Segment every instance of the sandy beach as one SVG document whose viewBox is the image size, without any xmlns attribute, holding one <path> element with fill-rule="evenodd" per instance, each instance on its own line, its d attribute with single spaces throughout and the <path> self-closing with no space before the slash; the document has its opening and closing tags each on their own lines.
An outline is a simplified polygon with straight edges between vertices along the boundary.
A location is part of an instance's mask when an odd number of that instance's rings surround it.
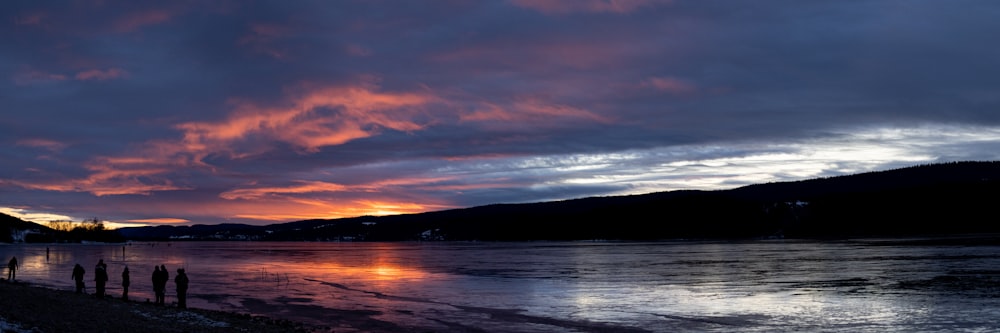
<svg viewBox="0 0 1000 333">
<path fill-rule="evenodd" d="M 172 306 L 160 306 L 145 302 L 124 301 L 119 298 L 109 297 L 98 299 L 93 295 L 81 294 L 38 287 L 18 281 L 12 283 L 2 279 L 0 283 L 0 331 L 5 332 L 271 332 L 275 333 L 296 332 L 331 332 L 329 328 L 315 327 L 293 322 L 243 314 L 192 308 L 182 310 Z"/>
</svg>

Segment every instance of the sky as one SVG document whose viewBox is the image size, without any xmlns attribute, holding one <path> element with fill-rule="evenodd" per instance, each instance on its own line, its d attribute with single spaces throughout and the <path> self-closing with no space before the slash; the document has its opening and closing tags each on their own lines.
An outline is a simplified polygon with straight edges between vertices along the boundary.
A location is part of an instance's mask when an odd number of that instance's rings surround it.
<svg viewBox="0 0 1000 333">
<path fill-rule="evenodd" d="M 951 161 L 996 160 L 1000 154 L 1000 2 L 989 0 L 783 1 L 648 0 L 206 1 L 4 1 L 0 22 L 0 212 L 38 222 L 97 218 L 118 225 L 249 223 L 268 224 L 310 219 L 414 213 L 501 203 L 521 203 L 687 189 L 718 190 L 759 183 L 800 180 Z"/>
</svg>

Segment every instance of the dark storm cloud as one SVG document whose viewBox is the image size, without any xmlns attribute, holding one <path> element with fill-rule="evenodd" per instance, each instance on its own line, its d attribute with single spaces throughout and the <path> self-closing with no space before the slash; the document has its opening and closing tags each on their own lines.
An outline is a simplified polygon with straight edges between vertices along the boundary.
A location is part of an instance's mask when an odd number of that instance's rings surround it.
<svg viewBox="0 0 1000 333">
<path fill-rule="evenodd" d="M 931 161 L 996 158 L 1000 70 L 994 63 L 1000 51 L 991 34 L 999 29 L 1000 6 L 988 1 L 941 1 L 763 2 L 699 1 L 514 0 L 510 1 L 297 1 L 137 2 L 69 1 L 40 3 L 17 1 L 5 4 L 0 27 L 0 100 L 2 111 L 0 186 L 6 207 L 68 215 L 105 215 L 122 221 L 169 218 L 193 221 L 279 221 L 303 218 L 409 212 L 501 202 L 518 202 L 687 188 L 723 188 L 758 182 L 833 175 Z"/>
</svg>

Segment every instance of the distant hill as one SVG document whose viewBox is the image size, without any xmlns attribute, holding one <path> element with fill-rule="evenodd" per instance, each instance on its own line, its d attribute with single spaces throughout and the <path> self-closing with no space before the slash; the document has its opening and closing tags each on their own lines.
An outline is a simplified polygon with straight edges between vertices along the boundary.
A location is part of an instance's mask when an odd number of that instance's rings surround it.
<svg viewBox="0 0 1000 333">
<path fill-rule="evenodd" d="M 415 214 L 323 220 L 310 220 L 263 226 L 233 225 L 164 226 L 118 229 L 129 239 L 200 239 L 352 241 L 453 240 L 510 241 L 533 240 L 644 240 L 675 239 L 809 238 L 934 235 L 1000 232 L 997 206 L 1000 190 L 1000 162 L 957 162 L 810 180 L 753 185 L 730 190 L 708 191 L 676 191 L 624 196 L 595 197 L 542 203 L 502 204 Z"/>
<path fill-rule="evenodd" d="M 28 222 L 6 214 L 0 213 L 0 242 L 4 242 L 8 243 L 16 241 L 23 241 L 26 234 L 30 232 L 43 230 L 48 228 L 32 222 Z"/>
<path fill-rule="evenodd" d="M 125 242 L 124 238 L 115 230 L 104 229 L 102 224 L 95 220 L 91 223 L 76 224 L 75 228 L 63 230 L 55 230 L 47 226 L 32 222 L 26 221 L 16 217 L 0 213 L 0 242 L 8 243 L 17 242 L 40 243 L 78 243 L 84 241 L 107 242 Z"/>
</svg>

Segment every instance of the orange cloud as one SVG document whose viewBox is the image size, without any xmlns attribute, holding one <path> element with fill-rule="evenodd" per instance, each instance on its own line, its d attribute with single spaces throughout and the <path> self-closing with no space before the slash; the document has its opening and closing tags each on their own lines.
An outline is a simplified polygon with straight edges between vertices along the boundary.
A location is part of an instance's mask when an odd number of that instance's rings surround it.
<svg viewBox="0 0 1000 333">
<path fill-rule="evenodd" d="M 84 179 L 63 181 L 61 182 L 32 182 L 16 180 L 0 180 L 0 184 L 9 184 L 28 189 L 61 192 L 89 192 L 97 196 L 135 194 L 142 194 L 147 195 L 155 191 L 162 191 L 188 189 L 188 187 L 175 186 L 169 181 L 165 180 L 160 184 L 149 184 L 148 182 L 137 179 L 138 176 L 126 177 L 107 177 L 97 176 Z"/>
<path fill-rule="evenodd" d="M 316 181 L 297 181 L 297 185 L 286 187 L 267 187 L 244 189 L 239 189 L 227 191 L 220 194 L 220 197 L 230 200 L 239 199 L 244 199 L 248 200 L 259 199 L 269 195 L 292 194 L 297 194 L 321 192 L 338 192 L 348 190 L 346 186 L 338 184 Z"/>
<path fill-rule="evenodd" d="M 184 131 L 184 145 L 193 150 L 230 151 L 229 146 L 252 135 L 262 136 L 291 144 L 308 152 L 315 152 L 325 146 L 338 145 L 377 134 L 383 128 L 404 131 L 422 130 L 426 125 L 413 120 L 420 112 L 420 107 L 437 100 L 435 96 L 412 93 L 381 93 L 362 87 L 331 87 L 313 90 L 294 100 L 288 108 L 260 108 L 248 103 L 238 104 L 237 109 L 226 121 L 216 123 L 200 122 L 183 123 L 176 127 Z"/>
<path fill-rule="evenodd" d="M 365 200 L 346 200 L 268 197 L 252 200 L 206 200 L 191 202 L 181 202 L 162 200 L 149 200 L 140 205 L 122 205 L 113 209 L 114 214 L 156 214 L 169 216 L 181 212 L 185 213 L 185 218 L 156 218 L 121 221 L 125 223 L 156 224 L 207 223 L 211 224 L 225 222 L 231 219 L 248 219 L 273 222 L 284 222 L 311 219 L 327 219 L 344 218 L 371 215 L 388 215 L 418 213 L 436 210 L 455 208 L 451 205 L 438 203 L 432 200 L 417 202 L 385 196 L 371 195 Z M 5 212 L 1 206 L 0 212 Z"/>
<path fill-rule="evenodd" d="M 405 178 L 381 180 L 376 182 L 356 185 L 345 185 L 319 181 L 295 181 L 293 185 L 238 189 L 223 192 L 220 197 L 242 208 L 230 217 L 275 221 L 300 220 L 305 219 L 349 217 L 367 215 L 389 215 L 415 213 L 439 209 L 454 208 L 450 205 L 431 202 L 420 203 L 403 201 L 379 193 L 392 192 L 391 188 L 418 185 L 432 184 L 451 179 L 446 177 L 430 177 L 426 178 Z M 323 198 L 321 194 L 333 192 L 365 192 L 365 200 L 346 201 L 341 199 L 335 200 Z M 250 206 L 241 205 L 244 203 L 256 203 Z M 231 203 L 223 203 L 222 206 L 229 206 Z"/>
<path fill-rule="evenodd" d="M 103 71 L 96 69 L 89 70 L 77 73 L 75 76 L 75 79 L 80 80 L 94 80 L 101 81 L 122 78 L 128 77 L 128 72 L 119 68 L 111 68 Z"/>
<path fill-rule="evenodd" d="M 295 185 L 285 186 L 257 187 L 231 190 L 221 193 L 220 197 L 230 200 L 242 199 L 247 200 L 251 200 L 260 199 L 266 197 L 278 197 L 297 194 L 332 192 L 376 192 L 383 188 L 430 184 L 452 179 L 448 177 L 429 177 L 427 178 L 409 178 L 389 179 L 381 180 L 371 183 L 350 186 L 328 182 L 299 180 L 294 181 Z"/>
<path fill-rule="evenodd" d="M 248 219 L 279 222 L 313 219 L 327 219 L 353 217 L 368 215 L 387 215 L 417 213 L 436 210 L 456 208 L 452 205 L 429 199 L 419 202 L 377 193 L 367 193 L 364 200 L 346 200 L 342 198 L 336 198 L 319 196 L 312 198 L 289 194 L 265 195 L 254 198 L 212 201 L 206 201 L 195 203 L 155 203 L 143 207 L 143 214 L 159 212 L 169 214 L 179 209 L 193 216 L 204 216 L 209 221 L 195 221 L 216 223 L 220 217 L 226 219 Z"/>
<path fill-rule="evenodd" d="M 349 202 L 305 199 L 296 199 L 294 200 L 270 201 L 256 201 L 253 206 L 240 208 L 230 217 L 239 218 L 272 221 L 289 221 L 311 219 L 327 219 L 353 217 L 371 215 L 378 216 L 417 213 L 433 210 L 452 208 L 451 206 L 408 202 L 402 202 L 393 199 L 383 200 L 362 200 Z"/>
<path fill-rule="evenodd" d="M 145 152 L 139 156 L 109 157 L 97 157 L 82 166 L 91 173 L 87 177 L 79 179 L 57 180 L 48 181 L 0 180 L 0 182 L 30 189 L 63 192 L 88 192 L 98 196 L 134 194 L 147 195 L 157 191 L 166 191 L 192 189 L 188 186 L 177 185 L 164 175 L 179 169 L 201 166 L 188 157 L 181 155 L 168 156 L 172 153 L 168 150 L 162 151 Z M 28 142 L 37 145 L 45 142 Z"/>
<path fill-rule="evenodd" d="M 166 191 L 191 189 L 191 187 L 178 185 L 163 175 L 182 168 L 189 168 L 196 165 L 186 158 L 165 158 L 161 156 L 154 155 L 150 156 L 103 157 L 96 158 L 84 166 L 92 173 L 87 178 L 70 183 L 79 191 L 90 192 L 97 196 L 112 195 L 135 194 L 147 195 L 157 191 Z"/>
<path fill-rule="evenodd" d="M 669 4 L 673 0 L 510 0 L 510 2 L 517 6 L 534 10 L 548 14 L 565 14 L 578 12 L 601 13 L 616 13 L 620 14 L 633 12 L 641 8 L 663 4 Z"/>
<path fill-rule="evenodd" d="M 546 102 L 538 99 L 529 98 L 516 101 L 507 107 L 491 103 L 484 103 L 482 108 L 467 114 L 460 115 L 460 120 L 467 121 L 488 122 L 492 121 L 515 122 L 532 122 L 532 124 L 545 124 L 545 121 L 559 119 L 578 119 L 604 123 L 611 122 L 607 118 L 589 111 L 569 106 Z"/>
<path fill-rule="evenodd" d="M 427 125 L 414 121 L 422 115 L 421 107 L 438 100 L 434 95 L 416 93 L 384 93 L 367 86 L 334 86 L 308 89 L 301 95 L 292 99 L 285 107 L 261 108 L 249 103 L 237 104 L 234 112 L 226 120 L 218 122 L 190 122 L 175 126 L 184 133 L 180 140 L 159 140 L 147 142 L 137 147 L 135 151 L 122 156 L 98 157 L 83 165 L 91 174 L 85 178 L 65 180 L 56 182 L 33 182 L 8 179 L 3 182 L 30 189 L 66 192 L 89 192 L 97 196 L 133 194 L 147 195 L 156 191 L 186 190 L 193 187 L 173 183 L 166 175 L 180 170 L 200 169 L 214 171 L 214 167 L 204 162 L 205 157 L 214 154 L 227 154 L 234 159 L 261 152 L 265 147 L 238 148 L 243 141 L 252 136 L 288 143 L 306 152 L 316 152 L 322 147 L 343 144 L 352 140 L 377 135 L 383 128 L 409 132 L 422 129 Z M 334 184 L 302 183 L 293 187 L 237 190 L 223 193 L 230 198 L 249 198 L 270 195 L 342 190 Z M 25 140 L 19 144 L 44 147 L 59 147 L 53 143 L 37 140 Z"/>
<path fill-rule="evenodd" d="M 140 223 L 166 224 L 186 223 L 191 222 L 191 221 L 185 219 L 173 218 L 152 218 L 150 219 L 138 219 L 128 220 L 125 222 Z"/>
<path fill-rule="evenodd" d="M 59 151 L 65 148 L 67 144 L 59 142 L 53 140 L 43 139 L 22 139 L 15 142 L 16 145 L 21 146 L 26 146 L 30 147 L 41 148 L 51 151 Z"/>
</svg>

